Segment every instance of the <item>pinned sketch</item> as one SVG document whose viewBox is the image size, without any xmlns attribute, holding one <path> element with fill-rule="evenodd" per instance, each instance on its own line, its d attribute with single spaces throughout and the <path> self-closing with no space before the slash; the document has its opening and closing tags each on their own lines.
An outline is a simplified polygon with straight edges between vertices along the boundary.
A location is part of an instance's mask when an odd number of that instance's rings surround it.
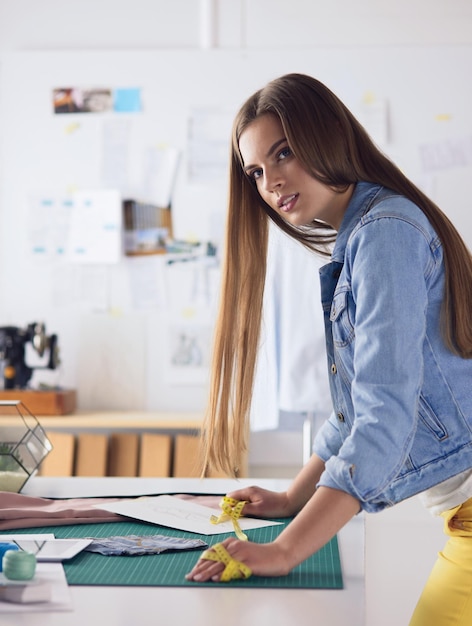
<svg viewBox="0 0 472 626">
<path fill-rule="evenodd" d="M 71 217 L 67 250 L 67 260 L 76 263 L 118 263 L 121 257 L 122 247 L 121 227 L 122 223 L 122 210 L 120 193 L 116 190 L 91 190 L 74 193 L 74 204 Z"/>
<path fill-rule="evenodd" d="M 66 263 L 52 265 L 52 286 L 51 297 L 54 308 L 73 306 L 82 311 L 107 312 L 110 307 L 110 279 L 108 265 L 82 265 Z"/>
<path fill-rule="evenodd" d="M 169 296 L 169 304 L 176 310 L 180 312 L 186 311 L 185 318 L 190 320 L 189 310 L 202 308 L 207 309 L 215 309 L 219 292 L 219 279 L 220 273 L 218 259 L 216 255 L 216 249 L 207 244 L 207 249 L 214 251 L 214 255 L 205 254 L 201 246 L 195 246 L 193 253 L 168 255 L 166 266 L 166 280 Z"/>
<path fill-rule="evenodd" d="M 29 211 L 28 228 L 29 250 L 35 259 L 51 260 L 64 257 L 66 250 L 66 242 L 68 237 L 71 214 L 74 204 L 73 196 L 68 194 L 63 195 L 52 192 L 39 192 L 30 194 L 29 201 Z"/>
<path fill-rule="evenodd" d="M 389 137 L 388 103 L 386 99 L 378 99 L 371 91 L 364 94 L 359 120 L 372 139 L 378 146 L 383 146 L 389 142 Z"/>
<path fill-rule="evenodd" d="M 193 384 L 198 385 L 205 384 L 208 378 L 211 354 L 212 334 L 212 328 L 209 323 L 200 321 L 196 311 L 189 307 L 181 312 L 181 322 L 169 324 L 167 336 L 167 358 L 166 377 L 168 384 L 175 385 Z M 188 320 L 184 319 L 187 314 Z"/>
<path fill-rule="evenodd" d="M 161 257 L 155 256 L 148 256 L 146 257 L 133 257 L 127 264 L 128 271 L 129 287 L 132 299 L 133 308 L 140 311 L 162 309 L 167 305 L 166 289 L 163 270 L 163 265 Z"/>
<path fill-rule="evenodd" d="M 179 152 L 177 148 L 169 146 L 161 146 L 151 148 L 147 151 L 144 178 L 144 191 L 147 199 L 151 202 L 162 208 L 168 208 L 171 206 L 172 196 L 179 160 Z"/>
<path fill-rule="evenodd" d="M 188 132 L 188 174 L 191 182 L 214 182 L 226 178 L 228 169 L 231 132 L 233 117 L 233 112 L 224 109 L 203 108 L 193 110 L 189 121 Z"/>
<path fill-rule="evenodd" d="M 116 263 L 120 260 L 122 251 L 122 238 L 121 234 L 122 212 L 120 192 L 114 189 L 100 189 L 87 191 L 77 191 L 65 194 L 44 192 L 31 193 L 29 200 L 29 213 L 28 228 L 29 250 L 34 259 L 63 260 L 67 262 L 80 263 Z"/>
<path fill-rule="evenodd" d="M 131 124 L 130 120 L 126 118 L 112 118 L 105 121 L 103 125 L 103 139 L 101 176 L 104 186 L 122 189 L 128 185 L 129 169 L 129 159 Z"/>
<path fill-rule="evenodd" d="M 202 367 L 204 360 L 204 347 L 202 342 L 201 329 L 190 329 L 180 328 L 175 331 L 171 353 L 171 364 L 176 367 Z"/>
<path fill-rule="evenodd" d="M 471 136 L 451 138 L 435 142 L 425 143 L 419 146 L 420 158 L 424 172 L 435 172 L 443 170 L 466 167 L 472 164 L 472 134 Z"/>
</svg>

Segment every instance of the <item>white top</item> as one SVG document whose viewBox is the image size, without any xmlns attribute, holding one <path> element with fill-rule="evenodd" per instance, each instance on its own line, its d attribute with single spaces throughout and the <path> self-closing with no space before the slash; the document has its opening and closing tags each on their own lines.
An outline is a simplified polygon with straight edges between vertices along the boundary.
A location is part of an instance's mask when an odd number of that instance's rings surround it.
<svg viewBox="0 0 472 626">
<path fill-rule="evenodd" d="M 329 387 L 323 315 L 321 303 L 319 269 L 327 260 L 306 249 L 271 223 L 270 228 L 260 345 L 255 376 L 251 414 L 251 429 L 255 431 L 275 429 L 279 427 L 279 411 L 315 414 L 323 419 L 327 419 L 332 409 L 332 405 Z"/>
<path fill-rule="evenodd" d="M 450 478 L 443 482 L 420 494 L 420 498 L 424 506 L 434 515 L 439 515 L 445 511 L 460 505 L 472 497 L 472 469 L 470 469 Z"/>
</svg>

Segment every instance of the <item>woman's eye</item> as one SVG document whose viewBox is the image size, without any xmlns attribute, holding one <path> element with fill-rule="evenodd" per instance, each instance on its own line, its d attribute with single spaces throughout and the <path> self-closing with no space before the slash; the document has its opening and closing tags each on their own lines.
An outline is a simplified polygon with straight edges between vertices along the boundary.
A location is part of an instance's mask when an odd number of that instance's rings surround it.
<svg viewBox="0 0 472 626">
<path fill-rule="evenodd" d="M 278 159 L 281 160 L 282 160 L 290 156 L 291 155 L 291 151 L 289 147 L 288 146 L 284 148 L 278 153 Z"/>
<path fill-rule="evenodd" d="M 248 173 L 249 178 L 253 181 L 255 181 L 259 179 L 262 175 L 262 170 L 260 169 L 254 169 Z"/>
</svg>

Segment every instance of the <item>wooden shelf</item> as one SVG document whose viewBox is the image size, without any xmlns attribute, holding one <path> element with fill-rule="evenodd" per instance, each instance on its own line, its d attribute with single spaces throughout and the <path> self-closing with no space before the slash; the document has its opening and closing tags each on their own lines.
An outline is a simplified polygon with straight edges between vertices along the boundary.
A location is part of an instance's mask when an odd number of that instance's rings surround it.
<svg viewBox="0 0 472 626">
<path fill-rule="evenodd" d="M 201 426 L 203 417 L 200 413 L 184 413 L 137 411 L 78 411 L 68 415 L 50 415 L 36 416 L 39 422 L 47 431 L 75 432 L 83 430 L 106 431 L 126 430 L 135 431 L 186 431 L 199 430 Z M 8 425 L 9 417 L 0 417 L 0 425 Z"/>
</svg>

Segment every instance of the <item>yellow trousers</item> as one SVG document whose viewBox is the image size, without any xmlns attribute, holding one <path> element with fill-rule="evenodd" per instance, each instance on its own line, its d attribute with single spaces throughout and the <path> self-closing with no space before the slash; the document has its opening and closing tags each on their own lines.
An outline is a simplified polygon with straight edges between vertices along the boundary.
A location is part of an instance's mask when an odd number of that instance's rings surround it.
<svg viewBox="0 0 472 626">
<path fill-rule="evenodd" d="M 444 531 L 449 538 L 442 552 L 438 553 L 438 558 L 418 602 L 409 626 L 472 626 L 472 498 L 463 504 L 444 513 Z"/>
</svg>

